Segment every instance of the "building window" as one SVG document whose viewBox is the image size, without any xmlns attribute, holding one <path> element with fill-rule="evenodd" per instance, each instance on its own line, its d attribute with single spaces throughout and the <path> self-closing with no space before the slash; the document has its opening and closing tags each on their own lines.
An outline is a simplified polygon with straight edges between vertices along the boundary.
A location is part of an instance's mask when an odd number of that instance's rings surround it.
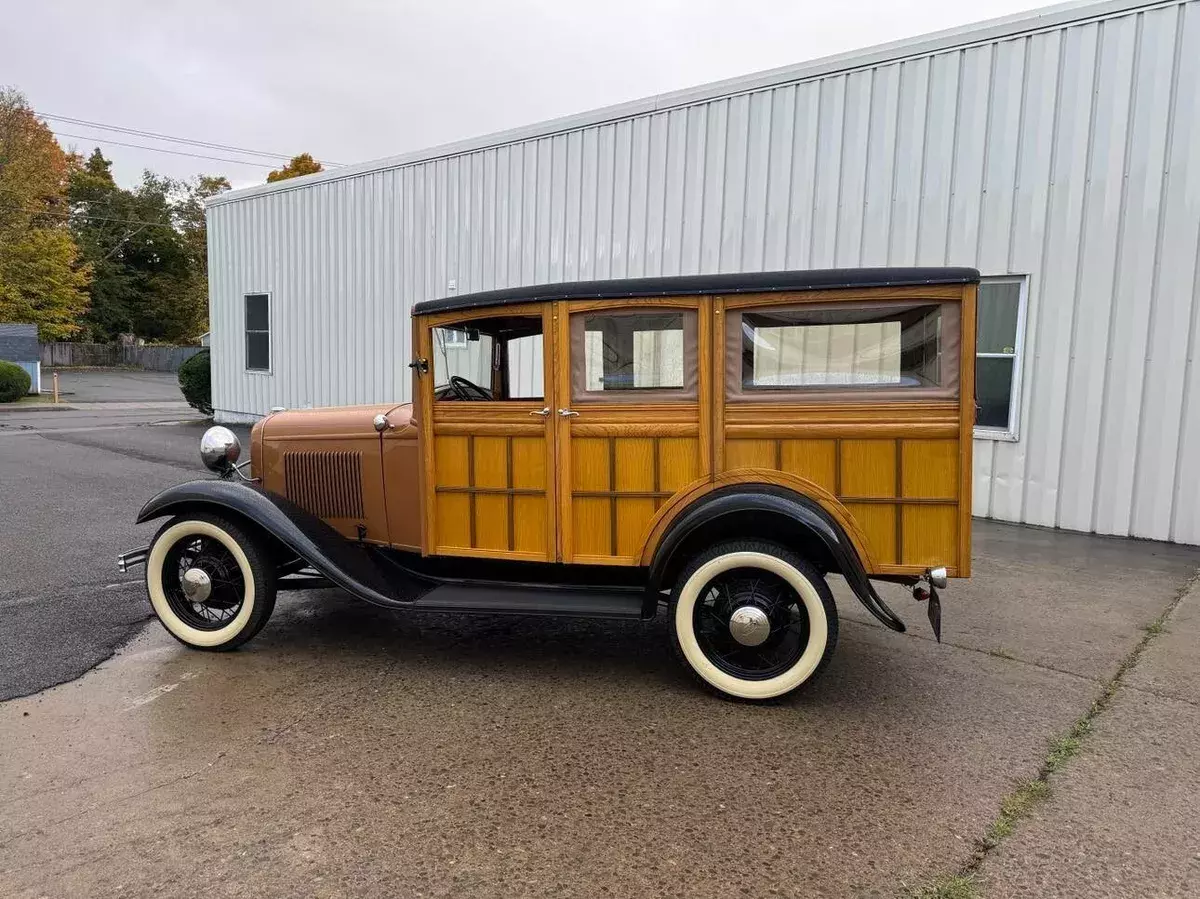
<svg viewBox="0 0 1200 899">
<path fill-rule="evenodd" d="M 978 293 L 976 355 L 976 396 L 977 412 L 975 436 L 982 439 L 1017 440 L 1019 432 L 1020 386 L 1027 297 L 1027 276 L 1011 276 L 982 279 Z"/>
<path fill-rule="evenodd" d="M 245 301 L 246 371 L 270 372 L 271 368 L 270 311 L 270 298 L 268 294 L 246 294 Z"/>
<path fill-rule="evenodd" d="M 469 344 L 467 331 L 450 328 L 440 328 L 435 331 L 438 349 L 443 351 L 450 350 L 464 350 L 468 349 Z"/>
</svg>

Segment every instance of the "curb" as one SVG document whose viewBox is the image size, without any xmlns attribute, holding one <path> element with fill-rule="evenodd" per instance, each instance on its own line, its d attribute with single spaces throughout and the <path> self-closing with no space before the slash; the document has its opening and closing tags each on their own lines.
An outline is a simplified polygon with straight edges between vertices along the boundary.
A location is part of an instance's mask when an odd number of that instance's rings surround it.
<svg viewBox="0 0 1200 899">
<path fill-rule="evenodd" d="M 18 404 L 10 405 L 8 404 L 0 405 L 0 414 L 11 413 L 15 414 L 20 413 L 33 413 L 56 412 L 79 411 L 68 404 Z"/>
</svg>

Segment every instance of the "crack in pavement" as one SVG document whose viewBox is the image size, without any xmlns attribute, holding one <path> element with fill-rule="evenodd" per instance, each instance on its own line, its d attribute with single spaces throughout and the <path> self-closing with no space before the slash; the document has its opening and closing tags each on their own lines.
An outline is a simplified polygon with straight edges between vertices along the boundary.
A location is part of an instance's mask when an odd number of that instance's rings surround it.
<svg viewBox="0 0 1200 899">
<path fill-rule="evenodd" d="M 937 642 L 942 645 L 969 652 L 980 654 L 1003 661 L 1017 663 L 1038 669 L 1064 675 L 1092 683 L 1103 682 L 1098 678 L 1039 662 L 1008 654 L 1001 654 L 994 651 L 946 640 L 938 641 L 934 638 L 911 631 L 907 631 L 901 636 L 928 642 Z M 856 619 L 843 617 L 841 623 L 853 624 L 882 631 L 891 631 L 880 624 Z"/>
<path fill-rule="evenodd" d="M 208 771 L 232 750 L 222 748 L 211 761 L 200 767 L 151 786 L 89 806 L 69 815 L 46 823 L 43 827 L 55 827 L 99 810 L 111 807 L 193 778 Z M 0 844 L 0 849 L 10 847 L 17 841 L 35 832 L 38 827 L 15 834 L 9 841 Z"/>
</svg>

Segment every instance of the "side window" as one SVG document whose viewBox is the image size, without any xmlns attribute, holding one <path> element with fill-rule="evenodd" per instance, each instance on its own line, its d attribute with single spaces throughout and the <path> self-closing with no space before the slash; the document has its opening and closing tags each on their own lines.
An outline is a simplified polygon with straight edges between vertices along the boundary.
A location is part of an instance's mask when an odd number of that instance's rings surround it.
<svg viewBox="0 0 1200 899">
<path fill-rule="evenodd" d="M 542 318 L 535 316 L 511 316 L 475 319 L 432 328 L 434 397 L 438 401 L 542 400 L 543 394 L 543 353 Z"/>
<path fill-rule="evenodd" d="M 977 306 L 976 373 L 976 401 L 978 406 L 975 436 L 987 439 L 1016 440 L 1018 436 L 1020 401 L 1020 376 L 1027 290 L 1027 279 L 1023 277 L 985 278 L 979 286 Z"/>
<path fill-rule="evenodd" d="M 248 294 L 244 296 L 245 308 L 245 327 L 246 361 L 245 366 L 247 371 L 269 372 L 271 368 L 270 301 L 269 294 Z"/>
<path fill-rule="evenodd" d="M 571 316 L 572 395 L 575 401 L 659 401 L 688 400 L 696 398 L 696 314 L 694 310 L 665 309 L 660 311 L 605 311 L 576 313 Z"/>
<path fill-rule="evenodd" d="M 951 395 L 957 388 L 958 307 L 935 302 L 922 304 L 850 303 L 747 310 L 729 315 L 727 352 L 731 360 L 729 391 L 731 399 L 806 398 L 853 398 L 869 390 L 906 391 L 912 396 Z"/>
</svg>

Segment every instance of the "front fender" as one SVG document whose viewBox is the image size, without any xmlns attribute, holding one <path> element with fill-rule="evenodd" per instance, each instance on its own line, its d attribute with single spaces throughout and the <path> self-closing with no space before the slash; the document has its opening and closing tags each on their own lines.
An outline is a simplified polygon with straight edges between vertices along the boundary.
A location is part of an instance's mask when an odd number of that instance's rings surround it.
<svg viewBox="0 0 1200 899">
<path fill-rule="evenodd" d="M 740 484 L 720 488 L 699 499 L 679 515 L 659 544 L 650 571 L 649 581 L 655 591 L 666 588 L 665 576 L 680 548 L 697 529 L 723 517 L 752 511 L 781 516 L 792 521 L 819 539 L 856 596 L 872 615 L 892 630 L 904 633 L 906 626 L 879 596 L 871 583 L 853 544 L 833 516 L 813 500 L 795 492 L 767 484 Z"/>
<path fill-rule="evenodd" d="M 168 488 L 148 501 L 139 512 L 136 520 L 138 524 L 162 517 L 206 512 L 235 516 L 248 521 L 310 565 L 335 585 L 371 603 L 387 607 L 410 607 L 411 603 L 398 596 L 381 573 L 365 547 L 349 541 L 324 522 L 284 498 L 247 483 L 222 480 L 196 480 Z"/>
</svg>

